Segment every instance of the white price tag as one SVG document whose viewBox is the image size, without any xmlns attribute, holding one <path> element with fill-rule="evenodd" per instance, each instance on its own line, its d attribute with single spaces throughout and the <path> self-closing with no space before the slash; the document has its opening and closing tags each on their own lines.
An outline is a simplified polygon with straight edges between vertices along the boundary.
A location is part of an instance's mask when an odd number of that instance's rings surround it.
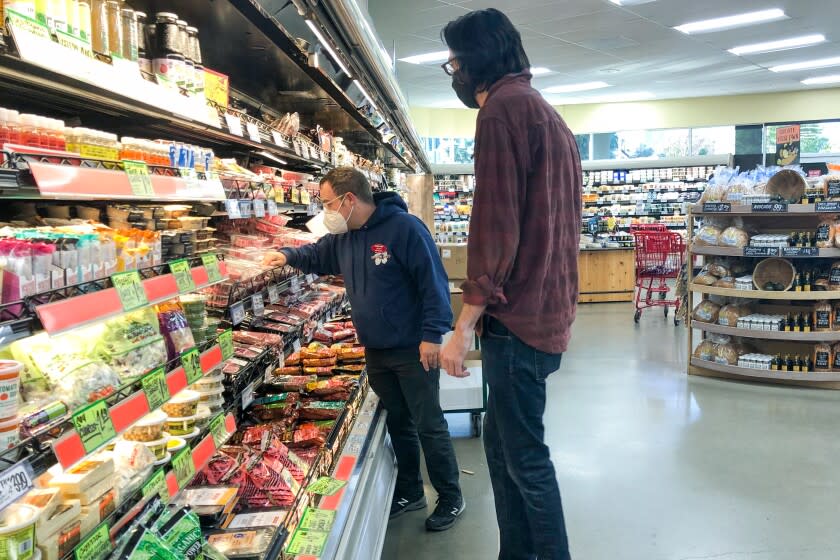
<svg viewBox="0 0 840 560">
<path fill-rule="evenodd" d="M 297 293 L 300 289 L 300 277 L 298 276 L 294 276 L 291 280 L 291 291 Z"/>
<path fill-rule="evenodd" d="M 230 311 L 231 319 L 231 323 L 235 326 L 242 322 L 245 318 L 246 314 L 243 302 L 238 302 L 230 307 Z"/>
<path fill-rule="evenodd" d="M 32 474 L 32 470 L 28 460 L 24 459 L 3 472 L 0 476 L 0 511 L 33 488 Z"/>
<path fill-rule="evenodd" d="M 243 136 L 243 132 L 241 123 L 241 119 L 237 116 L 225 113 L 225 119 L 228 129 L 230 133 L 241 137 Z"/>
<path fill-rule="evenodd" d="M 261 199 L 253 199 L 253 206 L 254 216 L 258 218 L 265 217 L 265 200 Z"/>
<path fill-rule="evenodd" d="M 256 294 L 252 296 L 252 311 L 253 315 L 259 317 L 263 316 L 264 312 L 264 303 L 263 299 L 262 294 Z"/>
<path fill-rule="evenodd" d="M 300 339 L 295 339 L 295 340 L 292 345 L 294 353 L 295 352 L 297 352 L 301 350 L 301 343 Z"/>
<path fill-rule="evenodd" d="M 259 128 L 255 123 L 248 122 L 246 125 L 246 129 L 249 137 L 253 142 L 261 143 L 261 139 L 260 135 Z"/>
<path fill-rule="evenodd" d="M 268 298 L 270 304 L 274 304 L 278 302 L 280 298 L 279 289 L 276 284 L 271 284 L 268 288 Z"/>
<path fill-rule="evenodd" d="M 252 200 L 248 199 L 240 199 L 239 202 L 241 217 L 244 218 L 251 218 L 253 215 L 253 209 Z"/>
<path fill-rule="evenodd" d="M 294 141 L 293 144 L 294 151 L 296 155 L 301 156 L 301 143 L 298 141 Z"/>
<path fill-rule="evenodd" d="M 242 394 L 242 405 L 243 409 L 247 409 L 254 400 L 254 392 L 257 385 L 259 381 L 254 381 L 246 387 Z"/>
<path fill-rule="evenodd" d="M 232 219 L 240 219 L 243 217 L 241 212 L 240 201 L 237 199 L 225 199 L 225 208 L 229 218 Z"/>
<path fill-rule="evenodd" d="M 265 202 L 267 202 L 267 214 L 270 216 L 277 216 L 278 214 L 278 210 L 276 201 L 272 199 L 269 199 Z"/>
<path fill-rule="evenodd" d="M 287 148 L 289 147 L 288 143 L 282 135 L 278 131 L 272 130 L 272 137 L 275 145 L 282 147 Z"/>
</svg>

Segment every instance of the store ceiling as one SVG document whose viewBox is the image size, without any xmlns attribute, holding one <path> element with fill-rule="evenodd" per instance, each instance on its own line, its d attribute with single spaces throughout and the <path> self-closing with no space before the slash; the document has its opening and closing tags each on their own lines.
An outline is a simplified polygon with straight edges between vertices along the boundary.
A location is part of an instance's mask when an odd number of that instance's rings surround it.
<svg viewBox="0 0 840 560">
<path fill-rule="evenodd" d="M 779 73 L 768 71 L 769 66 L 840 56 L 840 2 L 833 0 L 672 0 L 660 0 L 634 6 L 621 7 L 604 0 L 368 0 L 368 10 L 387 51 L 396 53 L 396 59 L 445 49 L 439 34 L 446 23 L 472 10 L 493 7 L 505 12 L 520 31 L 532 66 L 549 68 L 551 73 L 533 78 L 537 88 L 597 81 L 609 82 L 610 87 L 589 92 L 545 95 L 554 104 L 607 101 L 642 93 L 660 99 L 783 91 L 815 88 L 799 83 L 806 78 L 840 74 L 840 67 Z M 450 80 L 436 63 L 417 65 L 396 61 L 396 71 L 401 86 L 411 106 L 461 107 L 450 87 Z M 730 30 L 686 36 L 672 27 L 690 22 L 773 8 L 782 8 L 789 19 Z M 737 57 L 726 50 L 738 46 L 816 33 L 824 34 L 827 41 L 818 45 L 778 52 Z"/>
</svg>

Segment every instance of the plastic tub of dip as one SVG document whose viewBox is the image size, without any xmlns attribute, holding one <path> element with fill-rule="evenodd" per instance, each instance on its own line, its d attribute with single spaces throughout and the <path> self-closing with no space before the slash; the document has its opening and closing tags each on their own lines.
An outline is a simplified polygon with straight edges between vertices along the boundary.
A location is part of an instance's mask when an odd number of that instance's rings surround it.
<svg viewBox="0 0 840 560">
<path fill-rule="evenodd" d="M 191 416 L 183 417 L 168 417 L 166 421 L 167 430 L 171 435 L 178 436 L 183 436 L 192 433 L 196 428 L 196 422 L 197 418 L 196 414 Z"/>
<path fill-rule="evenodd" d="M 23 363 L 13 360 L 0 360 L 0 419 L 14 418 L 17 415 L 19 403 L 19 395 L 20 373 L 23 368 Z"/>
<path fill-rule="evenodd" d="M 219 391 L 224 391 L 223 384 L 224 376 L 220 374 L 216 375 L 203 377 L 190 386 L 195 391 L 197 391 L 203 394 L 213 392 L 220 395 Z"/>
<path fill-rule="evenodd" d="M 221 388 L 211 389 L 204 391 L 200 391 L 200 403 L 205 404 L 211 401 L 220 400 L 224 399 L 222 396 L 225 389 Z"/>
<path fill-rule="evenodd" d="M 175 454 L 186 446 L 186 440 L 181 437 L 170 437 L 167 442 L 167 451 L 171 454 Z"/>
<path fill-rule="evenodd" d="M 166 403 L 161 406 L 162 410 L 170 417 L 186 417 L 195 416 L 200 397 L 199 393 L 193 390 L 186 389 L 181 391 L 174 396 Z"/>
<path fill-rule="evenodd" d="M 21 503 L 11 503 L 0 515 L 0 557 L 13 559 L 23 557 L 22 551 L 33 551 L 35 547 L 35 526 L 40 512 L 36 507 Z"/>
<path fill-rule="evenodd" d="M 154 411 L 139 420 L 124 433 L 123 438 L 130 441 L 149 442 L 153 442 L 161 439 L 166 421 L 167 415 L 160 411 Z"/>
<path fill-rule="evenodd" d="M 10 449 L 19 443 L 19 433 L 20 420 L 14 416 L 13 418 L 0 422 L 0 451 Z M 2 558 L 2 554 L 0 554 L 0 558 Z"/>
<path fill-rule="evenodd" d="M 163 437 L 154 441 L 142 442 L 154 455 L 157 461 L 159 461 L 165 458 L 167 451 L 167 445 L 170 435 L 163 431 Z"/>
</svg>

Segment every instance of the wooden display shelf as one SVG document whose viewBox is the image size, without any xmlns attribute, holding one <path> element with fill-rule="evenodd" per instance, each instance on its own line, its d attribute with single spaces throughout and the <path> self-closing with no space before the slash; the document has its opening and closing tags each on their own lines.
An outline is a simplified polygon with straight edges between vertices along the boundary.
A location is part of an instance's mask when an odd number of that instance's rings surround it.
<svg viewBox="0 0 840 560">
<path fill-rule="evenodd" d="M 707 286 L 693 283 L 689 286 L 691 291 L 711 295 L 716 295 L 736 298 L 799 301 L 840 300 L 840 291 L 816 291 L 806 292 L 784 291 L 746 290 L 738 289 Z"/>
<path fill-rule="evenodd" d="M 818 343 L 819 342 L 831 342 L 840 341 L 840 331 L 799 332 L 769 331 L 749 329 L 742 329 L 692 320 L 691 324 L 692 328 L 702 331 L 746 338 L 781 341 Z"/>
<path fill-rule="evenodd" d="M 635 270 L 634 248 L 613 248 L 609 249 L 580 250 L 578 260 L 580 274 L 579 303 L 618 302 L 628 302 L 633 300 L 635 285 Z"/>
<path fill-rule="evenodd" d="M 751 204 L 742 205 L 732 204 L 728 212 L 704 212 L 702 204 L 696 204 L 690 207 L 690 212 L 696 215 L 708 215 L 745 214 L 759 216 L 776 217 L 794 214 L 817 214 L 815 204 L 789 204 L 786 212 L 753 212 Z"/>
<path fill-rule="evenodd" d="M 722 364 L 692 357 L 690 363 L 689 374 L 730 379 L 750 380 L 782 384 L 812 387 L 817 386 L 825 388 L 840 389 L 840 372 L 812 372 L 804 373 L 754 369 Z"/>
<path fill-rule="evenodd" d="M 696 255 L 717 256 L 743 257 L 748 258 L 768 258 L 766 257 L 753 257 L 744 255 L 744 247 L 738 247 L 700 246 L 693 245 L 690 249 L 691 253 Z M 819 255 L 787 255 L 781 254 L 781 248 L 778 257 L 783 258 L 840 258 L 840 249 L 834 248 L 819 248 Z"/>
</svg>

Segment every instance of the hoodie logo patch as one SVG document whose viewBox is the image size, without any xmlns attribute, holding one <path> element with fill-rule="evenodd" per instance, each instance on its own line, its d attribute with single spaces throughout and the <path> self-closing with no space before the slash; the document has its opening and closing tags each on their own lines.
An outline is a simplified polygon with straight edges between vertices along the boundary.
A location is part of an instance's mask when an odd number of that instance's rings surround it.
<svg viewBox="0 0 840 560">
<path fill-rule="evenodd" d="M 373 254 L 371 257 L 374 262 L 377 266 L 382 265 L 387 263 L 390 258 L 388 251 L 386 246 L 382 244 L 375 244 L 371 246 L 371 250 Z"/>
</svg>

